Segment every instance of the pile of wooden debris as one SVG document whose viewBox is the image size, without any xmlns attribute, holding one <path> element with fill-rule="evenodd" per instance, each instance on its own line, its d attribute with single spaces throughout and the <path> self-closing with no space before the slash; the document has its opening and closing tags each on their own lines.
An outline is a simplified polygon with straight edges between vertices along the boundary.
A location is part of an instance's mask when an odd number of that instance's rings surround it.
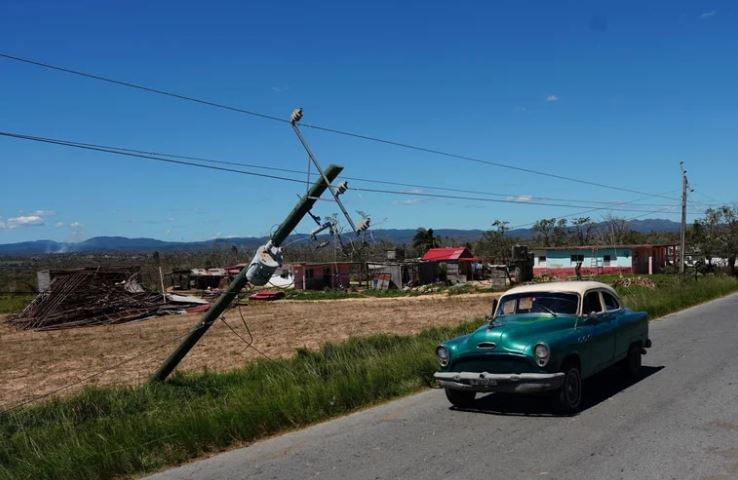
<svg viewBox="0 0 738 480">
<path fill-rule="evenodd" d="M 47 289 L 39 294 L 19 315 L 9 318 L 8 322 L 21 329 L 52 330 L 83 326 L 102 325 L 121 323 L 156 315 L 181 311 L 196 304 L 179 302 L 173 304 L 160 294 L 147 292 L 140 283 L 140 272 L 136 269 L 109 269 L 86 268 L 53 272 Z"/>
</svg>

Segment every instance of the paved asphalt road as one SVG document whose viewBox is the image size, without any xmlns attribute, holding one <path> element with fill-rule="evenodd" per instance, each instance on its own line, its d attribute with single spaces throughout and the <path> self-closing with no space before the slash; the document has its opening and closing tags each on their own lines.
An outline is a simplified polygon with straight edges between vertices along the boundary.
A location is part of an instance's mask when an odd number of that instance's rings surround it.
<svg viewBox="0 0 738 480">
<path fill-rule="evenodd" d="M 474 412 L 451 409 L 441 390 L 431 390 L 296 432 L 290 433 L 155 475 L 155 480 L 188 479 L 471 479 L 738 479 L 738 295 L 733 295 L 650 323 L 654 347 L 644 359 L 644 377 L 635 383 L 625 381 L 617 371 L 611 371 L 585 382 L 585 410 L 573 417 L 553 417 L 542 399 L 488 396 L 480 399 Z"/>
</svg>

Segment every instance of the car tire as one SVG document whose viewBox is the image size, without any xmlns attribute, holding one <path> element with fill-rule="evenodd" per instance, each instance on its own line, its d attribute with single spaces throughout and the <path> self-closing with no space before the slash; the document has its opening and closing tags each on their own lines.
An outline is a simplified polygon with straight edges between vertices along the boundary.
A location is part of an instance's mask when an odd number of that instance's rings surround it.
<svg viewBox="0 0 738 480">
<path fill-rule="evenodd" d="M 454 406 L 462 408 L 466 408 L 472 405 L 474 401 L 476 396 L 476 392 L 472 391 L 464 390 L 458 390 L 446 388 L 445 391 L 446 396 L 450 403 Z"/>
<path fill-rule="evenodd" d="M 576 364 L 568 363 L 562 370 L 565 375 L 563 384 L 555 393 L 553 397 L 554 405 L 555 410 L 560 413 L 569 414 L 577 413 L 580 409 L 582 397 L 582 385 L 580 369 Z"/>
<path fill-rule="evenodd" d="M 642 350 L 640 344 L 632 344 L 629 349 L 626 357 L 623 361 L 622 365 L 629 377 L 633 378 L 637 378 L 641 372 L 642 360 Z"/>
</svg>

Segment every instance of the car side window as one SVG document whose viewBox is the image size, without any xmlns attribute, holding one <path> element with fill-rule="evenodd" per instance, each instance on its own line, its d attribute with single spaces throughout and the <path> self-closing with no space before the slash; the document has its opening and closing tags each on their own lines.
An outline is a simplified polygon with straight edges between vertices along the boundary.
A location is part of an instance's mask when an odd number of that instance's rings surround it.
<svg viewBox="0 0 738 480">
<path fill-rule="evenodd" d="M 583 302 L 583 307 L 582 314 L 585 315 L 589 314 L 590 312 L 594 312 L 598 313 L 602 311 L 602 308 L 598 291 L 589 291 L 585 296 Z"/>
<path fill-rule="evenodd" d="M 602 292 L 603 297 L 606 309 L 608 311 L 616 310 L 620 308 L 620 305 L 617 299 L 611 294 L 607 292 Z"/>
</svg>

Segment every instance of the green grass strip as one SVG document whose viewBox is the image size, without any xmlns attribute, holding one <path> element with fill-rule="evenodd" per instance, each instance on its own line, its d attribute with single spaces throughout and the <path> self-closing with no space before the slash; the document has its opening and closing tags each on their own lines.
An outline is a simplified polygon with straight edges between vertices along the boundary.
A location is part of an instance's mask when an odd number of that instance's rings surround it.
<svg viewBox="0 0 738 480">
<path fill-rule="evenodd" d="M 0 294 L 0 314 L 15 313 L 21 312 L 26 306 L 35 296 L 35 294 Z"/>
<path fill-rule="evenodd" d="M 133 387 L 88 388 L 72 397 L 44 402 L 0 416 L 0 479 L 98 479 L 134 475 L 185 462 L 196 457 L 287 430 L 297 428 L 429 387 L 436 367 L 433 348 L 444 339 L 468 332 L 480 324 L 480 319 L 454 327 L 429 329 L 415 336 L 378 335 L 326 345 L 318 352 L 300 350 L 291 360 L 260 361 L 231 372 L 177 375 L 168 384 Z M 677 277 L 653 277 L 658 289 L 630 287 L 620 292 L 629 307 L 648 310 L 655 317 L 738 290 L 738 281 L 725 277 L 704 278 L 697 281 L 682 281 Z"/>
</svg>

